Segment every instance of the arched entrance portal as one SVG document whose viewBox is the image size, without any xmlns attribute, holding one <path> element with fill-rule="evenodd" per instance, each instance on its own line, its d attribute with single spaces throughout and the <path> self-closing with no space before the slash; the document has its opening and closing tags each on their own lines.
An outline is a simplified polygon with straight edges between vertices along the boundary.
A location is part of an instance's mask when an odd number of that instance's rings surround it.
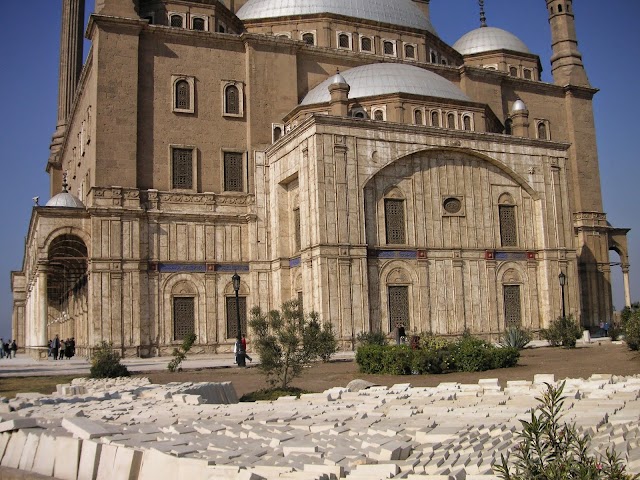
<svg viewBox="0 0 640 480">
<path fill-rule="evenodd" d="M 48 252 L 47 279 L 47 298 L 49 309 L 47 325 L 48 338 L 52 338 L 59 334 L 60 339 L 75 338 L 76 342 L 86 344 L 87 332 L 79 326 L 87 324 L 86 320 L 88 315 L 88 271 L 87 248 L 83 240 L 74 234 L 65 234 L 57 237 L 51 242 Z"/>
</svg>

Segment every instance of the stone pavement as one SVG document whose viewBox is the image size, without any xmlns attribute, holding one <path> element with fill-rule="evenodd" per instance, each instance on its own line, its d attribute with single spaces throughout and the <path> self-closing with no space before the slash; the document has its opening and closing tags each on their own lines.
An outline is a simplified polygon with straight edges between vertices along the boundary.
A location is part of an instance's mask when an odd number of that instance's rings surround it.
<svg viewBox="0 0 640 480">
<path fill-rule="evenodd" d="M 325 480 L 343 478 L 354 480 L 373 480 L 395 478 L 453 480 L 495 480 L 491 465 L 514 446 L 520 426 L 519 419 L 527 419 L 546 383 L 555 383 L 554 375 L 537 375 L 533 382 L 517 381 L 499 385 L 496 379 L 486 378 L 475 384 L 443 383 L 436 387 L 413 388 L 408 384 L 366 388 L 333 388 L 322 393 L 282 398 L 274 402 L 238 403 L 231 384 L 197 383 L 172 383 L 161 387 L 141 378 L 109 380 L 76 379 L 69 385 L 60 385 L 55 395 L 19 394 L 16 399 L 0 403 L 0 466 L 62 479 L 139 480 L 170 478 L 197 480 L 261 480 L 282 479 Z M 611 447 L 621 454 L 630 472 L 640 472 L 640 377 L 597 376 L 566 381 L 566 421 L 575 422 L 581 431 L 592 434 L 592 447 L 599 452 Z"/>
</svg>

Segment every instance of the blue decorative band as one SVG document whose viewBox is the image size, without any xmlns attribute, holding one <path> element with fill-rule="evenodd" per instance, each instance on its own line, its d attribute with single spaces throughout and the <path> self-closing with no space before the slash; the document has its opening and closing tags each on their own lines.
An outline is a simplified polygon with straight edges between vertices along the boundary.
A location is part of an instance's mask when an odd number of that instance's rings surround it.
<svg viewBox="0 0 640 480">
<path fill-rule="evenodd" d="M 171 264 L 159 263 L 157 268 L 159 272 L 164 273 L 181 272 L 185 272 L 202 273 L 206 272 L 206 264 Z"/>
<path fill-rule="evenodd" d="M 525 252 L 505 252 L 495 251 L 495 260 L 501 260 L 522 261 L 528 259 L 528 254 Z"/>
<path fill-rule="evenodd" d="M 290 268 L 292 268 L 299 267 L 301 264 L 301 259 L 300 257 L 296 257 L 291 259 L 290 258 L 289 264 Z"/>
<path fill-rule="evenodd" d="M 377 251 L 370 251 L 368 256 L 376 257 L 382 259 L 418 259 L 418 252 L 414 250 L 379 250 Z"/>
<path fill-rule="evenodd" d="M 215 272 L 249 272 L 250 268 L 248 264 L 215 264 Z"/>
</svg>

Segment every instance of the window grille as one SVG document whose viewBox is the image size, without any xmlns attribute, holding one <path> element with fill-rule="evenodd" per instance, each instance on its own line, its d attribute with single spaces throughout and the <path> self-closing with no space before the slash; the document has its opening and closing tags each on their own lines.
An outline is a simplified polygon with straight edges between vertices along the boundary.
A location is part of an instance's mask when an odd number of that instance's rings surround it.
<svg viewBox="0 0 640 480">
<path fill-rule="evenodd" d="M 414 123 L 420 125 L 424 124 L 423 123 L 423 115 L 421 110 L 415 110 L 414 115 Z"/>
<path fill-rule="evenodd" d="M 520 285 L 506 285 L 503 287 L 504 291 L 504 301 L 505 323 L 507 328 L 514 326 L 519 327 L 522 325 L 521 310 Z"/>
<path fill-rule="evenodd" d="M 175 86 L 176 91 L 175 94 L 175 108 L 183 110 L 190 110 L 190 88 L 189 83 L 185 80 L 179 80 Z"/>
<path fill-rule="evenodd" d="M 543 121 L 538 124 L 538 138 L 540 139 L 547 140 L 548 138 L 548 134 L 546 125 Z"/>
<path fill-rule="evenodd" d="M 303 42 L 308 45 L 315 45 L 315 35 L 312 33 L 305 33 L 302 37 Z"/>
<path fill-rule="evenodd" d="M 381 110 L 376 110 L 374 113 L 374 119 L 378 121 L 383 121 L 384 119 L 384 112 Z"/>
<path fill-rule="evenodd" d="M 509 70 L 510 76 L 515 77 L 519 76 L 518 75 L 518 69 L 515 67 L 510 67 Z"/>
<path fill-rule="evenodd" d="M 408 329 L 409 323 L 409 290 L 407 286 L 390 286 L 388 290 L 389 322 L 389 331 L 393 331 L 396 326 L 402 326 Z"/>
<path fill-rule="evenodd" d="M 371 39 L 367 37 L 363 37 L 361 40 L 361 49 L 362 51 L 371 52 L 372 50 L 372 43 Z"/>
<path fill-rule="evenodd" d="M 339 47 L 342 48 L 349 48 L 350 46 L 350 40 L 348 35 L 344 34 L 340 34 L 339 37 Z"/>
<path fill-rule="evenodd" d="M 524 72 L 524 78 L 530 80 L 532 79 L 532 71 L 528 69 L 524 69 L 523 74 Z"/>
<path fill-rule="evenodd" d="M 385 211 L 386 239 L 386 244 L 402 244 L 406 243 L 405 223 L 404 204 L 404 200 L 389 199 L 385 199 L 384 203 Z"/>
<path fill-rule="evenodd" d="M 228 191 L 243 192 L 243 153 L 228 152 L 224 152 L 224 190 Z"/>
<path fill-rule="evenodd" d="M 471 129 L 472 131 L 471 124 L 471 118 L 468 116 L 464 116 L 463 118 L 463 122 L 464 130 L 470 131 Z"/>
<path fill-rule="evenodd" d="M 197 17 L 193 19 L 193 30 L 204 31 L 205 29 L 205 20 L 202 18 Z"/>
<path fill-rule="evenodd" d="M 294 218 L 294 234 L 295 248 L 295 252 L 299 252 L 301 249 L 301 224 L 300 209 L 298 208 L 293 210 Z"/>
<path fill-rule="evenodd" d="M 455 123 L 455 116 L 453 113 L 449 113 L 447 116 L 447 125 L 449 129 L 454 129 L 456 128 Z"/>
<path fill-rule="evenodd" d="M 183 17 L 179 15 L 172 15 L 170 19 L 170 26 L 172 27 L 183 28 Z"/>
<path fill-rule="evenodd" d="M 435 111 L 431 113 L 431 120 L 432 126 L 437 127 L 441 126 L 440 125 L 440 119 L 439 112 Z"/>
<path fill-rule="evenodd" d="M 383 45 L 383 50 L 385 55 L 394 55 L 395 53 L 394 45 L 393 43 L 389 41 L 385 41 Z"/>
<path fill-rule="evenodd" d="M 225 114 L 232 114 L 236 115 L 240 114 L 239 95 L 239 89 L 234 85 L 230 85 L 225 88 Z"/>
<path fill-rule="evenodd" d="M 412 45 L 406 45 L 405 48 L 405 57 L 407 58 L 411 58 L 411 59 L 415 58 L 415 47 Z"/>
<path fill-rule="evenodd" d="M 174 327 L 173 331 L 174 335 L 174 340 L 183 340 L 188 335 L 195 332 L 195 321 L 194 298 L 190 297 L 174 297 L 173 302 L 173 317 Z"/>
<path fill-rule="evenodd" d="M 515 206 L 500 205 L 499 209 L 501 243 L 503 247 L 508 247 L 517 246 L 517 230 Z"/>
<path fill-rule="evenodd" d="M 172 167 L 172 188 L 177 189 L 193 189 L 193 150 L 176 148 L 177 149 L 173 149 Z"/>
<path fill-rule="evenodd" d="M 237 317 L 236 300 L 235 296 L 226 297 L 226 310 L 227 332 L 227 338 L 237 338 L 238 334 L 237 327 Z M 238 299 L 238 303 L 240 316 L 241 330 L 241 334 L 247 332 L 247 304 L 246 297 L 240 296 Z"/>
</svg>

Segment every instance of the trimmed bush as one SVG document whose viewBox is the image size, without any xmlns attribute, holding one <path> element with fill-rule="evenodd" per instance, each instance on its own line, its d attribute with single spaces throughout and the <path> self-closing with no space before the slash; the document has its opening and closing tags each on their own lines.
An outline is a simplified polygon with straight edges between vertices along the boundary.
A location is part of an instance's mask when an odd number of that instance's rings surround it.
<svg viewBox="0 0 640 480">
<path fill-rule="evenodd" d="M 566 348 L 575 348 L 577 340 L 582 337 L 582 330 L 572 316 L 566 317 L 565 318 L 561 317 L 551 323 L 550 327 L 541 331 L 542 338 L 548 341 L 551 346 L 556 347 L 561 345 Z"/>
<path fill-rule="evenodd" d="M 364 345 L 358 348 L 356 352 L 356 363 L 359 365 L 360 373 L 375 374 L 383 373 L 384 363 L 383 365 L 384 350 L 389 347 L 372 344 Z"/>
<path fill-rule="evenodd" d="M 412 366 L 412 351 L 407 345 L 401 345 L 399 346 L 395 345 L 393 346 L 383 347 L 384 351 L 382 361 L 383 362 L 382 369 L 385 374 L 396 375 L 410 375 L 412 372 L 411 368 Z"/>
<path fill-rule="evenodd" d="M 451 372 L 455 367 L 451 351 L 445 348 L 443 348 L 438 350 L 424 348 L 413 351 L 412 371 L 418 374 L 443 374 Z"/>
<path fill-rule="evenodd" d="M 622 329 L 624 333 L 626 343 L 630 349 L 636 351 L 640 349 L 640 310 L 635 309 L 632 313 L 626 320 L 624 324 Z"/>
<path fill-rule="evenodd" d="M 383 346 L 388 344 L 388 340 L 386 336 L 381 332 L 376 331 L 364 332 L 357 334 L 356 341 L 359 347 L 363 346 L 374 345 Z"/>
<path fill-rule="evenodd" d="M 96 348 L 91 359 L 90 378 L 108 378 L 127 377 L 131 375 L 126 366 L 121 364 L 119 354 L 113 350 L 112 343 L 108 343 L 103 340 Z"/>
</svg>

